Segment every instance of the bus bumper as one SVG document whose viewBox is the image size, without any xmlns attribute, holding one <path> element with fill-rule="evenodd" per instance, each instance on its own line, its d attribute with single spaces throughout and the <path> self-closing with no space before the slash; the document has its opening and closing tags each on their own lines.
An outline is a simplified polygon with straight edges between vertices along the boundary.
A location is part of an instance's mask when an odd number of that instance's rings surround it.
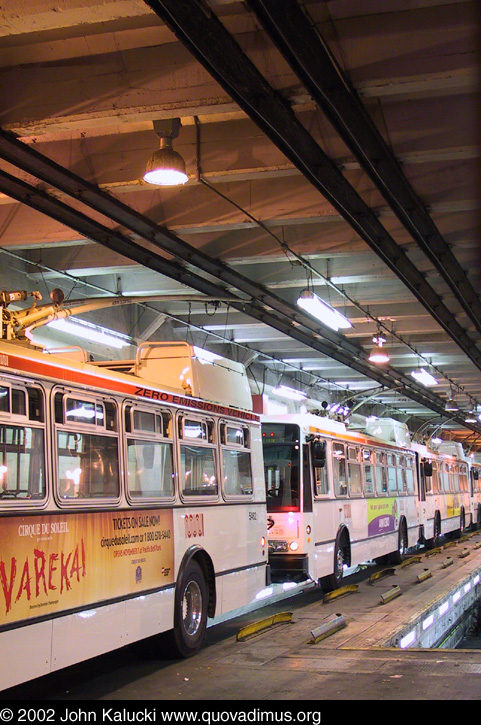
<svg viewBox="0 0 481 725">
<path fill-rule="evenodd" d="M 272 574 L 272 581 L 277 582 L 284 580 L 303 580 L 309 578 L 308 554 L 274 554 L 269 557 L 269 563 Z"/>
</svg>

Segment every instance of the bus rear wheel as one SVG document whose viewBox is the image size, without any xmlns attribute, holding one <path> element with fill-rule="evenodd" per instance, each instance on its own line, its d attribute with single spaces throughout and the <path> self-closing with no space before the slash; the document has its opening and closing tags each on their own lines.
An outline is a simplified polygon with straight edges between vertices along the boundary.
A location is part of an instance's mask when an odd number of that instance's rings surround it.
<svg viewBox="0 0 481 725">
<path fill-rule="evenodd" d="M 174 626 L 172 637 L 173 653 L 183 658 L 187 658 L 196 654 L 202 645 L 207 623 L 208 589 L 202 569 L 196 561 L 191 560 L 187 565 L 181 576 L 176 592 L 175 599 Z"/>
</svg>

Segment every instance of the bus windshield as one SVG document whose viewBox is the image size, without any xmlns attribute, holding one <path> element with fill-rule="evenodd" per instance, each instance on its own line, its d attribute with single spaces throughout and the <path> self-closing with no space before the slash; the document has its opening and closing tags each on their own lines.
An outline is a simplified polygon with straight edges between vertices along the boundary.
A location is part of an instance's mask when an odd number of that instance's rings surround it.
<svg viewBox="0 0 481 725">
<path fill-rule="evenodd" d="M 299 511 L 300 503 L 300 433 L 298 425 L 288 424 L 263 424 L 263 443 L 264 465 L 267 505 L 267 512 Z"/>
</svg>

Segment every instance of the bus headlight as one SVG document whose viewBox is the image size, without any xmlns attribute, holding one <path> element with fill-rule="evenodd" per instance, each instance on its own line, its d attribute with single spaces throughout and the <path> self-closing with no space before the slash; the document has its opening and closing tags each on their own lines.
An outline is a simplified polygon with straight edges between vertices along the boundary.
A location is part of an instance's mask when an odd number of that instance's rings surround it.
<svg viewBox="0 0 481 725">
<path fill-rule="evenodd" d="M 297 551 L 299 547 L 299 546 L 298 542 L 294 541 L 290 543 L 289 548 L 293 551 Z"/>
<path fill-rule="evenodd" d="M 268 548 L 270 553 L 287 552 L 288 550 L 288 546 L 287 541 L 269 541 Z"/>
</svg>

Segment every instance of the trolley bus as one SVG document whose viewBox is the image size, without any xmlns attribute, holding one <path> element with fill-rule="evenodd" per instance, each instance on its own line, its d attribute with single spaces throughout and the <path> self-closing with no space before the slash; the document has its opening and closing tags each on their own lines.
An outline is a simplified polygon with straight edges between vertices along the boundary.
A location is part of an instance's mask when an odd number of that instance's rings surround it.
<svg viewBox="0 0 481 725">
<path fill-rule="evenodd" d="M 266 513 L 260 420 L 249 405 L 250 392 L 244 366 L 224 360 L 208 364 L 185 343 L 146 343 L 140 346 L 135 360 L 97 364 L 89 362 L 81 349 L 48 353 L 14 342 L 0 342 L 0 690 L 162 632 L 171 632 L 171 645 L 176 656 L 189 657 L 201 647 L 208 619 L 244 607 L 268 582 Z"/>
<path fill-rule="evenodd" d="M 344 423 L 307 413 L 262 417 L 262 429 L 268 520 L 269 559 L 273 577 L 309 578 L 320 583 L 326 591 L 339 586 L 346 568 L 375 559 L 389 558 L 393 563 L 399 562 L 407 550 L 416 544 L 420 539 L 419 501 L 415 453 L 410 449 L 405 427 L 395 421 L 388 421 L 391 432 L 388 436 L 381 427 L 369 435 L 348 429 Z"/>
<path fill-rule="evenodd" d="M 420 505 L 420 519 L 425 540 L 430 544 L 437 544 L 444 535 L 458 535 L 478 520 L 473 515 L 474 496 L 471 492 L 475 473 L 464 453 L 462 446 L 459 442 L 445 441 L 434 450 L 422 445 L 413 443 L 412 447 L 419 459 Z"/>
<path fill-rule="evenodd" d="M 476 453 L 469 457 L 470 465 L 470 485 L 471 507 L 471 515 L 472 525 L 479 529 L 481 525 L 481 457 L 479 453 Z"/>
</svg>

